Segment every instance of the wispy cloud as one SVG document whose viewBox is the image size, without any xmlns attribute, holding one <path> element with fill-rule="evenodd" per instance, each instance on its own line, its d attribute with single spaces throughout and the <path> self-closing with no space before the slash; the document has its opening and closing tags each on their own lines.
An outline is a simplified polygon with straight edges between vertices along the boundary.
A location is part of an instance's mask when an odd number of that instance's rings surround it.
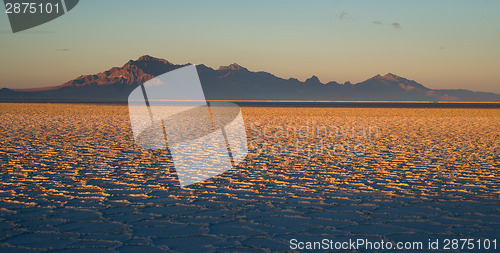
<svg viewBox="0 0 500 253">
<path fill-rule="evenodd" d="M 343 11 L 342 11 L 339 17 L 340 20 L 344 19 L 343 18 L 348 16 L 348 13 L 347 13 Z"/>
<path fill-rule="evenodd" d="M 335 17 L 336 17 L 340 20 L 355 19 L 351 17 L 347 12 L 343 11 L 339 14 L 336 14 Z"/>
<path fill-rule="evenodd" d="M 55 49 L 55 51 L 70 51 L 70 49 L 68 48 L 57 48 L 59 49 Z"/>
<path fill-rule="evenodd" d="M 391 26 L 396 29 L 400 29 L 401 27 L 400 23 L 398 22 L 392 22 L 394 23 L 390 23 L 390 27 Z M 383 22 L 379 20 L 374 20 L 376 21 L 372 21 L 371 23 L 377 25 L 381 25 L 385 24 Z"/>
</svg>

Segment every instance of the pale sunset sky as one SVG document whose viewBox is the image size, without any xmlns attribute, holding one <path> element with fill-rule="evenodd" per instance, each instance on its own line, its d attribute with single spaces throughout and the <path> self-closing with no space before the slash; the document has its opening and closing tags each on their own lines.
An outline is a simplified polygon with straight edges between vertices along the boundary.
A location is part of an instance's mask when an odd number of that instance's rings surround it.
<svg viewBox="0 0 500 253">
<path fill-rule="evenodd" d="M 27 88 L 58 85 L 82 75 L 101 72 L 147 54 L 179 64 L 189 63 L 202 64 L 215 68 L 235 62 L 254 71 L 266 71 L 283 78 L 295 77 L 302 81 L 315 74 L 323 82 L 333 81 L 357 83 L 378 74 L 393 73 L 418 82 L 432 89 L 464 89 L 500 93 L 500 0 L 380 0 L 295 1 L 291 0 L 223 1 L 178 1 L 82 0 L 75 8 L 60 18 L 32 29 L 12 34 L 4 6 L 0 11 L 0 87 Z"/>
</svg>

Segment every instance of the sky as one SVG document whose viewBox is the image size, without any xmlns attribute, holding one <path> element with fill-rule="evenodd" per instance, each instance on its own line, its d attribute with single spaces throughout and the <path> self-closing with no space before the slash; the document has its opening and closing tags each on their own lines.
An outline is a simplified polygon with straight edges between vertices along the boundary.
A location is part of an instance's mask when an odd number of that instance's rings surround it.
<svg viewBox="0 0 500 253">
<path fill-rule="evenodd" d="M 463 89 L 500 93 L 500 0 L 394 0 L 302 1 L 288 0 L 220 1 L 192 0 L 180 1 L 82 0 L 74 9 L 57 19 L 37 27 L 13 34 L 4 7 L 0 7 L 0 87 L 17 88 L 29 88 L 59 85 L 82 75 L 99 73 L 146 54 L 165 59 L 177 64 L 193 63 L 216 67 L 237 63 L 253 71 L 266 71 L 283 78 L 295 77 L 302 81 L 316 74 L 322 82 L 335 81 L 357 83 L 379 74 L 393 73 L 418 82 L 432 89 Z"/>
</svg>

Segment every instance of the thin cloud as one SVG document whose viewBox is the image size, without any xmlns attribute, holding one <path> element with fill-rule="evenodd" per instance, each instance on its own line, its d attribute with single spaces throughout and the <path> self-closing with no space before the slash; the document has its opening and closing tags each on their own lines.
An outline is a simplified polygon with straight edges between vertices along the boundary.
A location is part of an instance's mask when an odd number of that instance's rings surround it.
<svg viewBox="0 0 500 253">
<path fill-rule="evenodd" d="M 58 48 L 60 49 L 55 49 L 55 51 L 70 51 L 70 49 L 66 48 Z"/>
<path fill-rule="evenodd" d="M 355 19 L 351 17 L 347 12 L 343 11 L 339 14 L 336 14 L 335 17 L 336 17 L 340 20 L 354 19 L 353 20 Z"/>
<path fill-rule="evenodd" d="M 372 24 L 375 24 L 379 25 L 384 24 L 380 21 L 373 21 Z"/>
<path fill-rule="evenodd" d="M 400 23 L 396 22 L 395 22 L 391 24 L 393 27 L 397 29 L 401 28 L 401 27 Z"/>
<path fill-rule="evenodd" d="M 340 15 L 339 18 L 341 20 L 349 14 L 343 11 Z"/>
</svg>

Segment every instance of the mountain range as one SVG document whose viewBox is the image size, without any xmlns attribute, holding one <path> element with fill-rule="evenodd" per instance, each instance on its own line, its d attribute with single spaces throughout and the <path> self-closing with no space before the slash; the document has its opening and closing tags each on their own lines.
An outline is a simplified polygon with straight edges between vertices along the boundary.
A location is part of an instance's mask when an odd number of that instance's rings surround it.
<svg viewBox="0 0 500 253">
<path fill-rule="evenodd" d="M 361 82 L 353 84 L 347 82 L 342 84 L 334 81 L 323 84 L 315 75 L 303 82 L 294 78 L 284 79 L 267 72 L 254 72 L 235 63 L 215 69 L 202 65 L 196 65 L 207 100 L 274 100 L 297 101 L 460 101 L 483 102 L 500 102 L 500 94 L 481 92 L 475 92 L 461 89 L 449 90 L 430 89 L 414 81 L 390 73 L 383 76 L 378 75 Z M 166 60 L 146 55 L 135 60 L 131 60 L 121 67 L 114 67 L 101 73 L 90 75 L 84 75 L 60 85 L 50 87 L 31 89 L 0 89 L 0 101 L 31 101 L 50 100 L 79 101 L 127 101 L 128 96 L 132 90 L 142 83 L 166 72 L 185 66 L 172 63 Z"/>
</svg>

